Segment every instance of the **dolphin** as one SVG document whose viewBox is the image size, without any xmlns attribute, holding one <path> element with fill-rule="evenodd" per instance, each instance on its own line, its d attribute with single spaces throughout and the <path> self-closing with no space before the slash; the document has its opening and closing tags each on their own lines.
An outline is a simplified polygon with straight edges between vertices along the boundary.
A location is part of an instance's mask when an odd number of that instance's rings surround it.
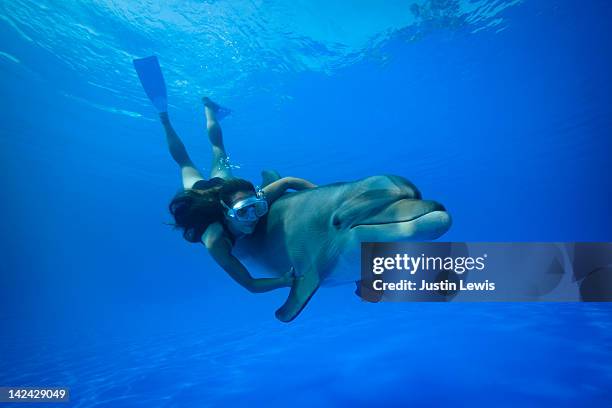
<svg viewBox="0 0 612 408">
<path fill-rule="evenodd" d="M 340 262 L 360 250 L 360 242 L 405 241 L 416 241 L 437 239 L 451 227 L 451 218 L 444 206 L 435 201 L 423 200 L 417 187 L 406 179 L 395 175 L 379 175 L 365 178 L 351 182 L 342 182 L 319 186 L 313 189 L 287 193 L 272 204 L 267 215 L 260 219 L 254 233 L 238 241 L 234 250 L 240 258 L 247 257 L 263 268 L 271 276 L 281 276 L 293 267 L 296 277 L 286 302 L 276 312 L 276 317 L 283 322 L 290 322 L 300 313 L 320 286 L 360 280 L 358 263 L 352 262 L 352 268 L 339 268 Z M 264 183 L 272 181 L 271 172 L 264 172 Z M 347 275 L 346 270 L 355 272 Z"/>
</svg>

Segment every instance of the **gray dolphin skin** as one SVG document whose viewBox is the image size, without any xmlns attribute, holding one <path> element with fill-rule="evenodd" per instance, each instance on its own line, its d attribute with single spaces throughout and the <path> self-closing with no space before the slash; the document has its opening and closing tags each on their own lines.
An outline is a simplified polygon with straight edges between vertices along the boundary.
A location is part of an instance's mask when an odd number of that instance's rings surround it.
<svg viewBox="0 0 612 408">
<path fill-rule="evenodd" d="M 351 267 L 352 275 L 345 277 L 338 270 L 339 261 L 348 254 L 358 252 L 361 242 L 412 241 L 430 240 L 438 238 L 450 228 L 451 217 L 443 206 L 435 201 L 423 200 L 419 191 L 411 182 L 399 176 L 384 175 L 368 177 L 357 181 L 336 183 L 315 188 L 286 194 L 273 203 L 267 215 L 259 221 L 257 228 L 251 236 L 238 240 L 235 250 L 240 257 L 247 257 L 262 267 L 272 276 L 280 276 L 294 267 L 297 277 L 286 302 L 276 313 L 278 319 L 285 322 L 293 320 L 301 311 L 319 287 L 330 282 L 353 282 L 359 279 L 359 262 L 357 257 Z"/>
</svg>

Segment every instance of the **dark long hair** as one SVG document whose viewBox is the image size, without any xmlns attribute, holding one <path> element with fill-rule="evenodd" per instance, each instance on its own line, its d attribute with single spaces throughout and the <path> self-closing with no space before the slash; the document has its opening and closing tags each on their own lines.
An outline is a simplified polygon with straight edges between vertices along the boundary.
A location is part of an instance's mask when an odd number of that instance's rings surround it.
<svg viewBox="0 0 612 408">
<path fill-rule="evenodd" d="M 256 192 L 253 184 L 246 180 L 242 179 L 231 179 L 224 180 L 222 184 L 204 190 L 192 189 L 187 189 L 177 194 L 172 200 L 169 205 L 169 210 L 175 219 L 174 227 L 183 230 L 183 237 L 188 241 L 192 243 L 199 243 L 203 234 L 208 226 L 213 223 L 219 221 L 223 222 L 225 210 L 220 201 L 231 207 L 232 203 L 231 201 L 232 195 L 239 191 L 243 191 Z"/>
</svg>

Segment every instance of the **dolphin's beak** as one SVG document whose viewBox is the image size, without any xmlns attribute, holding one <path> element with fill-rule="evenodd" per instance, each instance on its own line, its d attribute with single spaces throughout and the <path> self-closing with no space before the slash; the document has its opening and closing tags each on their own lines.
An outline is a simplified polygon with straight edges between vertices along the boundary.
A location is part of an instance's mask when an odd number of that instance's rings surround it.
<svg viewBox="0 0 612 408">
<path fill-rule="evenodd" d="M 366 217 L 362 219 L 354 219 L 350 227 L 351 229 L 360 226 L 378 226 L 388 224 L 407 222 L 414 220 L 424 215 L 437 211 L 446 212 L 445 206 L 435 201 L 414 199 L 401 199 L 382 208 L 373 214 L 371 213 Z"/>
<path fill-rule="evenodd" d="M 356 234 L 357 238 L 363 242 L 371 242 L 436 239 L 445 233 L 450 228 L 452 221 L 450 216 L 443 205 L 435 201 L 412 199 L 400 199 L 387 206 L 360 219 L 354 219 L 350 227 L 350 231 Z"/>
</svg>

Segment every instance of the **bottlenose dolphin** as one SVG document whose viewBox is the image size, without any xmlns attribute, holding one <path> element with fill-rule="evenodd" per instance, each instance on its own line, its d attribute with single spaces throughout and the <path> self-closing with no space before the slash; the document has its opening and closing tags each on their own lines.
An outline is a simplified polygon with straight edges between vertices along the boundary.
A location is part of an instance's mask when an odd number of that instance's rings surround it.
<svg viewBox="0 0 612 408">
<path fill-rule="evenodd" d="M 350 269 L 355 272 L 352 276 L 339 278 L 335 274 L 339 262 L 344 255 L 359 250 L 360 242 L 401 241 L 415 241 L 437 239 L 450 228 L 451 218 L 443 206 L 435 201 L 423 200 L 419 191 L 411 182 L 402 177 L 393 175 L 371 176 L 357 181 L 335 183 L 297 192 L 287 193 L 272 204 L 267 215 L 260 220 L 254 233 L 238 241 L 235 250 L 241 258 L 248 257 L 261 266 L 272 276 L 280 276 L 293 268 L 297 276 L 286 303 L 275 312 L 278 319 L 285 322 L 293 320 L 301 311 L 318 288 L 328 282 L 355 281 L 359 280 L 359 263 L 354 263 Z M 263 172 L 265 182 L 271 181 L 270 173 Z"/>
</svg>

